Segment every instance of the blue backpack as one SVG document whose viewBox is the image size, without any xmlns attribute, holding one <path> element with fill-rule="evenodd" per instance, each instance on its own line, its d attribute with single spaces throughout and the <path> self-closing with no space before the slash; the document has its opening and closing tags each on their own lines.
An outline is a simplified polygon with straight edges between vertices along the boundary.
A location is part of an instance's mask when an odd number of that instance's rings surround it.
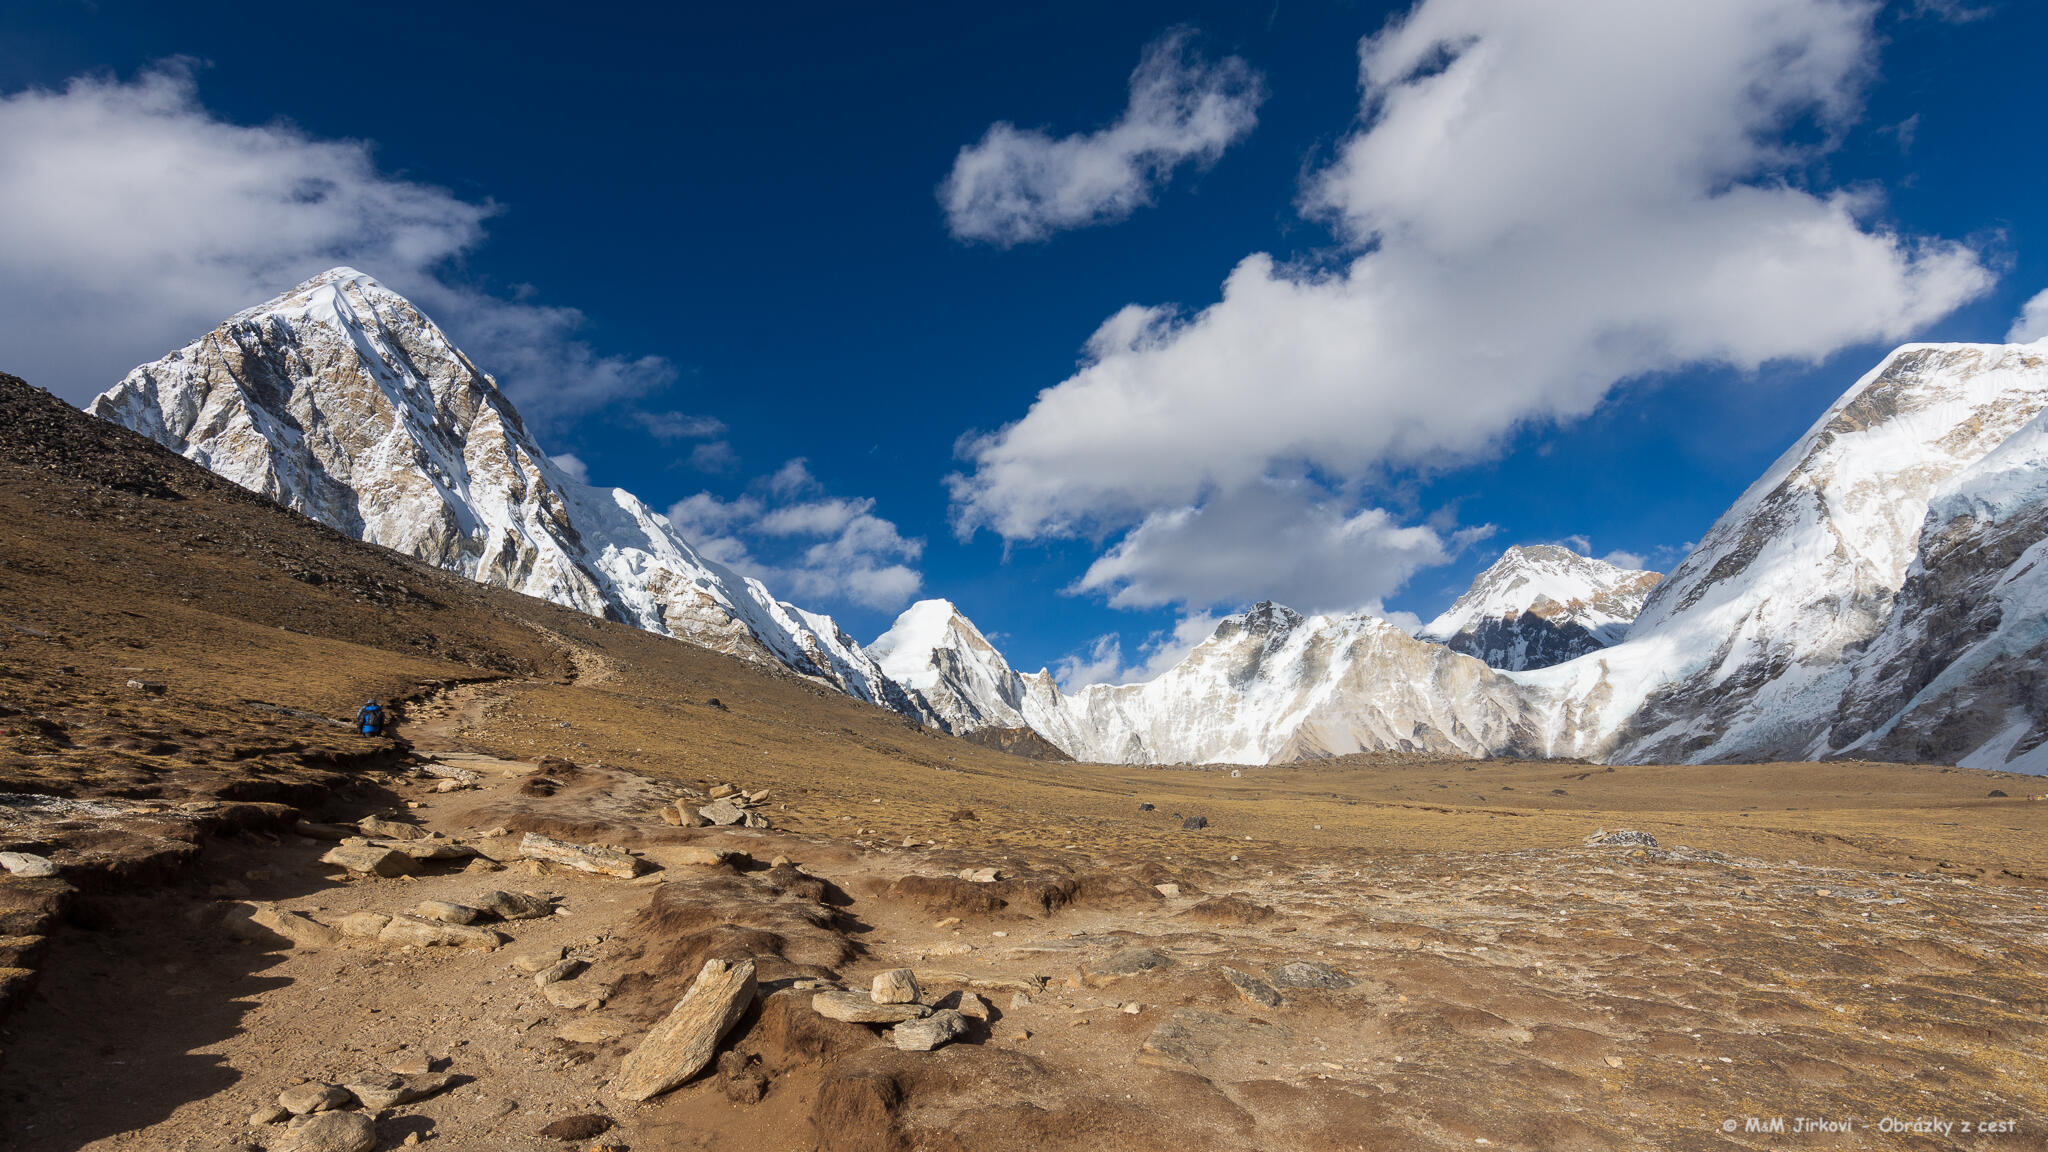
<svg viewBox="0 0 2048 1152">
<path fill-rule="evenodd" d="M 380 735 L 383 725 L 383 710 L 372 700 L 365 705 L 358 715 L 359 729 L 362 735 Z"/>
</svg>

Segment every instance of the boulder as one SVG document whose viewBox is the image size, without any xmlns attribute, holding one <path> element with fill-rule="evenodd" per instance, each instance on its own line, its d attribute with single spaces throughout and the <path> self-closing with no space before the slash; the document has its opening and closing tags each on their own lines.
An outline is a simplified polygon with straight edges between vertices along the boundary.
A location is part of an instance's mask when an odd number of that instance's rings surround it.
<svg viewBox="0 0 2048 1152">
<path fill-rule="evenodd" d="M 566 950 L 560 946 L 553 946 L 534 953 L 522 954 L 513 958 L 513 966 L 527 973 L 538 973 L 546 970 L 563 960 Z"/>
<path fill-rule="evenodd" d="M 643 870 L 643 862 L 622 850 L 606 846 L 571 843 L 528 832 L 519 845 L 523 856 L 566 866 L 590 873 L 605 874 L 630 879 Z"/>
<path fill-rule="evenodd" d="M 714 958 L 705 963 L 694 983 L 665 1019 L 656 1025 L 624 1061 L 610 1089 L 625 1100 L 643 1101 L 685 1082 L 709 1065 L 723 1036 L 752 1004 L 758 991 L 753 960 L 731 962 Z"/>
<path fill-rule="evenodd" d="M 812 1005 L 818 1014 L 834 1020 L 865 1024 L 893 1024 L 926 1016 L 931 1010 L 918 1003 L 877 1004 L 870 995 L 848 991 L 822 991 L 813 996 Z"/>
<path fill-rule="evenodd" d="M 898 1024 L 890 1033 L 890 1039 L 900 1051 L 930 1051 L 965 1033 L 968 1029 L 967 1020 L 961 1013 L 950 1009 L 942 1009 L 927 1017 Z"/>
<path fill-rule="evenodd" d="M 419 862 L 411 856 L 388 848 L 367 844 L 344 844 L 332 848 L 320 858 L 321 862 L 336 865 L 356 873 L 389 878 L 417 873 L 419 869 Z"/>
<path fill-rule="evenodd" d="M 981 996 L 970 991 L 963 991 L 958 994 L 958 1001 L 954 1008 L 964 1017 L 986 1021 L 992 1017 L 992 1006 Z"/>
<path fill-rule="evenodd" d="M 479 927 L 453 924 L 401 915 L 394 917 L 379 933 L 378 938 L 381 943 L 397 946 L 478 948 L 488 950 L 496 948 L 505 941 L 497 932 Z"/>
<path fill-rule="evenodd" d="M 898 968 L 879 972 L 872 980 L 871 995 L 873 1002 L 880 1004 L 899 1004 L 920 1002 L 922 993 L 912 969 Z"/>
<path fill-rule="evenodd" d="M 1203 830 L 1209 825 L 1205 816 L 1196 815 L 1185 818 L 1182 825 L 1184 830 Z"/>
<path fill-rule="evenodd" d="M 491 890 L 483 893 L 472 901 L 474 906 L 506 920 L 535 919 L 553 914 L 553 903 L 549 898 L 531 893 Z"/>
<path fill-rule="evenodd" d="M 374 1121 L 362 1113 L 329 1111 L 293 1120 L 277 1152 L 374 1152 L 377 1143 Z"/>
</svg>

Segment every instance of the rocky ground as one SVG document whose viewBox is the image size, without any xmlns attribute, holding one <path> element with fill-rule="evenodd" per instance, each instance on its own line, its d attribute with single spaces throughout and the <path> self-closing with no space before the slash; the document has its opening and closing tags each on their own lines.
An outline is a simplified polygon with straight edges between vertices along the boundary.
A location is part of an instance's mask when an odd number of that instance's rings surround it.
<svg viewBox="0 0 2048 1152">
<path fill-rule="evenodd" d="M 1919 765 L 1598 766 L 1560 762 L 1433 763 L 1361 758 L 1235 770 L 1049 763 L 938 735 L 789 675 L 459 580 L 319 528 L 18 385 L 0 393 L 0 1149 L 445 1149 L 1697 1149 L 2048 1147 L 2043 978 L 2048 974 L 2048 789 L 2037 779 Z M 339 724 L 369 694 L 397 703 L 397 737 L 365 741 Z"/>
<path fill-rule="evenodd" d="M 557 759 L 527 762 L 449 750 L 358 774 L 359 796 L 275 829 L 207 839 L 193 868 L 169 886 L 93 896 L 85 924 L 58 932 L 36 990 L 0 1030 L 0 1142 L 14 1149 L 303 1148 L 282 1112 L 331 1084 L 430 1096 L 370 1111 L 346 1092 L 331 1094 L 382 1149 L 423 1142 L 457 1148 L 1688 1148 L 2048 1146 L 2043 1020 L 2048 939 L 2039 886 L 2012 877 L 1757 857 L 1611 828 L 1586 843 L 1505 851 L 1304 851 L 1126 807 L 1154 850 L 993 845 L 989 831 L 1023 832 L 1013 812 L 954 810 L 936 836 L 874 839 L 860 805 L 752 788 L 749 779 L 663 778 Z M 715 960 L 751 963 L 758 984 L 700 1076 L 642 1102 L 618 1090 L 626 1058 Z M 435 904 L 494 905 L 497 892 L 541 915 L 446 928 Z M 1723 1132 L 1754 1117 L 1856 1122 L 1846 1135 Z M 1878 1133 L 1885 1117 L 2012 1126 L 1967 1136 Z M 477 701 L 453 698 L 415 742 L 457 744 Z M 922 1005 L 876 1005 L 875 977 L 903 969 Z M 698 827 L 702 809 L 774 827 Z M 334 865 L 339 844 L 391 877 Z M 1990 811 L 2033 813 L 2034 801 L 2009 797 Z M 585 860 L 560 844 L 616 845 Z"/>
</svg>

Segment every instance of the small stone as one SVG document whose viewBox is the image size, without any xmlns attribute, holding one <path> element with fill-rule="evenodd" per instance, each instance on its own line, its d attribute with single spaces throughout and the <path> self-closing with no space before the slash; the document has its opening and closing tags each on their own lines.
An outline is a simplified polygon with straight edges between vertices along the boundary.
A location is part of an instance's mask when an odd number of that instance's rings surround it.
<svg viewBox="0 0 2048 1152">
<path fill-rule="evenodd" d="M 560 981 L 574 978 L 588 967 L 587 962 L 571 958 L 561 960 L 535 973 L 534 978 L 536 986 L 542 987 Z"/>
<path fill-rule="evenodd" d="M 681 826 L 683 822 L 683 815 L 678 810 L 671 806 L 664 805 L 659 811 L 660 816 L 665 823 L 674 826 Z"/>
<path fill-rule="evenodd" d="M 552 901 L 547 897 L 530 893 L 493 890 L 482 893 L 473 900 L 474 906 L 506 920 L 534 919 L 550 915 L 554 911 Z"/>
<path fill-rule="evenodd" d="M 1620 1057 L 1609 1055 L 1602 1058 L 1608 1067 L 1618 1069 L 1624 1067 L 1624 1062 Z"/>
<path fill-rule="evenodd" d="M 758 805 L 766 802 L 771 797 L 771 792 L 768 788 L 746 793 L 745 798 L 750 805 Z"/>
<path fill-rule="evenodd" d="M 993 1009 L 986 999 L 975 993 L 963 990 L 959 995 L 956 1009 L 960 1015 L 968 1018 L 986 1021 L 990 1019 Z"/>
<path fill-rule="evenodd" d="M 35 878 L 55 876 L 59 873 L 58 867 L 48 857 L 26 852 L 6 851 L 0 853 L 0 868 L 13 875 L 25 878 Z"/>
<path fill-rule="evenodd" d="M 942 1009 L 927 1017 L 900 1023 L 890 1032 L 890 1039 L 900 1051 L 930 1051 L 967 1032 L 969 1025 L 961 1013 L 950 1009 Z"/>
<path fill-rule="evenodd" d="M 293 1115 L 304 1115 L 347 1106 L 351 1099 L 350 1094 L 340 1086 L 321 1081 L 309 1081 L 283 1090 L 277 1098 L 278 1105 Z"/>
<path fill-rule="evenodd" d="M 255 1110 L 249 1118 L 248 1125 L 259 1127 L 283 1122 L 290 1117 L 291 1113 L 286 1109 L 277 1105 L 268 1105 Z"/>
<path fill-rule="evenodd" d="M 528 832 L 522 839 L 520 849 L 523 856 L 563 865 L 590 873 L 612 875 L 627 879 L 634 877 L 644 868 L 643 862 L 622 850 L 603 846 L 571 843 Z"/>
<path fill-rule="evenodd" d="M 974 883 L 994 883 L 1000 879 L 1000 872 L 997 868 L 963 869 L 959 874 L 961 879 Z"/>
<path fill-rule="evenodd" d="M 730 799 L 716 799 L 711 804 L 698 808 L 698 814 L 715 826 L 729 826 L 742 824 L 746 816 L 746 811 Z"/>
<path fill-rule="evenodd" d="M 358 822 L 357 827 L 363 836 L 372 839 L 406 841 L 427 839 L 431 837 L 430 831 L 414 825 L 388 820 L 371 815 Z"/>
<path fill-rule="evenodd" d="M 708 793 L 708 797 L 713 800 L 723 799 L 735 796 L 739 790 L 731 784 L 720 784 L 711 788 Z"/>
<path fill-rule="evenodd" d="M 1180 897 L 1180 889 L 1178 883 L 1163 883 L 1153 886 L 1163 897 L 1171 899 Z"/>
<path fill-rule="evenodd" d="M 940 930 L 950 929 L 959 926 L 962 922 L 959 917 L 947 917 L 935 923 L 934 928 Z"/>
<path fill-rule="evenodd" d="M 621 1065 L 618 1076 L 609 1084 L 612 1091 L 626 1100 L 643 1101 L 683 1083 L 709 1066 L 720 1040 L 752 1004 L 758 992 L 752 959 L 734 963 L 714 958 L 706 962 L 691 987 L 662 1022 L 656 1025 Z"/>
<path fill-rule="evenodd" d="M 431 1071 L 430 1061 L 423 1055 L 414 1054 L 397 1058 L 391 1061 L 388 1066 L 388 1071 L 404 1076 L 417 1076 L 424 1075 Z"/>
<path fill-rule="evenodd" d="M 1018 992 L 1011 997 L 1010 1007 L 1012 1011 L 1031 1006 L 1034 1000 L 1028 993 Z"/>
<path fill-rule="evenodd" d="M 415 905 L 410 914 L 417 917 L 461 925 L 473 924 L 485 915 L 483 910 L 465 905 L 435 900 L 427 900 Z"/>
<path fill-rule="evenodd" d="M 376 1146 L 375 1124 L 369 1116 L 356 1112 L 327 1111 L 294 1120 L 278 1152 L 373 1152 Z"/>
<path fill-rule="evenodd" d="M 484 856 L 479 855 L 471 859 L 464 868 L 465 873 L 478 874 L 496 872 L 504 870 L 505 865 Z"/>
<path fill-rule="evenodd" d="M 356 873 L 390 878 L 418 873 L 419 862 L 411 856 L 393 849 L 366 844 L 344 844 L 335 847 L 320 857 L 321 862 L 336 865 Z"/>
<path fill-rule="evenodd" d="M 898 968 L 878 973 L 873 979 L 871 987 L 872 1000 L 878 1004 L 917 1003 L 923 998 L 912 969 Z"/>
<path fill-rule="evenodd" d="M 167 684 L 162 682 L 148 681 L 137 679 L 128 679 L 125 686 L 130 689 L 153 695 L 163 695 L 167 690 Z"/>
<path fill-rule="evenodd" d="M 752 829 L 772 829 L 772 823 L 765 817 L 753 811 L 749 810 L 744 813 L 741 822 L 742 826 Z"/>
<path fill-rule="evenodd" d="M 813 1010 L 828 1018 L 847 1022 L 867 1024 L 891 1024 L 928 1015 L 930 1010 L 921 1004 L 913 1003 L 878 1004 L 868 995 L 856 992 L 832 990 L 817 993 L 812 1000 Z"/>
<path fill-rule="evenodd" d="M 441 780 L 432 790 L 437 793 L 450 793 L 472 787 L 467 782 L 455 779 Z"/>
<path fill-rule="evenodd" d="M 1183 819 L 1183 830 L 1201 830 L 1209 826 L 1205 816 L 1195 815 Z"/>
<path fill-rule="evenodd" d="M 1121 1011 L 1126 1014 L 1136 1015 L 1142 1013 L 1142 1005 L 1137 1002 L 1133 1001 L 1124 1003 L 1121 1008 Z"/>
</svg>

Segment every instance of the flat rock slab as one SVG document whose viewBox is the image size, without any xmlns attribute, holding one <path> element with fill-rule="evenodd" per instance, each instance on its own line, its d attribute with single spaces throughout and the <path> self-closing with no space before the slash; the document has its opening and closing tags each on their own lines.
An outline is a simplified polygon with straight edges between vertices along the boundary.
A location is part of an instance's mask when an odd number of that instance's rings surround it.
<svg viewBox="0 0 2048 1152">
<path fill-rule="evenodd" d="M 388 945 L 400 946 L 477 948 L 490 951 L 503 943 L 503 938 L 495 931 L 478 927 L 452 924 L 400 915 L 392 918 L 378 934 L 379 941 Z"/>
<path fill-rule="evenodd" d="M 590 873 L 611 875 L 631 879 L 644 868 L 643 862 L 623 850 L 597 845 L 575 844 L 528 832 L 520 842 L 520 852 L 525 857 L 559 864 Z"/>
<path fill-rule="evenodd" d="M 553 911 L 553 903 L 548 897 L 530 893 L 493 890 L 482 893 L 472 901 L 473 905 L 506 920 L 534 919 L 551 915 Z"/>
<path fill-rule="evenodd" d="M 612 1091 L 626 1100 L 643 1101 L 688 1081 L 711 1063 L 719 1041 L 752 1004 L 758 991 L 753 960 L 730 962 L 713 958 L 706 962 L 692 986 L 663 1021 L 659 1022 L 621 1064 L 619 1075 L 609 1084 Z"/>
<path fill-rule="evenodd" d="M 335 865 L 360 874 L 389 878 L 417 873 L 420 864 L 414 857 L 392 849 L 368 844 L 350 844 L 344 843 L 330 850 L 321 857 L 321 862 Z"/>
<path fill-rule="evenodd" d="M 320 1081 L 311 1081 L 284 1089 L 277 1098 L 278 1105 L 293 1115 L 303 1115 L 346 1107 L 351 1101 L 350 1093 L 337 1085 Z"/>
<path fill-rule="evenodd" d="M 339 943 L 341 937 L 334 929 L 314 921 L 303 914 L 260 902 L 240 902 L 230 907 L 223 923 L 228 934 L 238 939 L 267 943 L 281 939 L 296 947 L 325 947 Z"/>
<path fill-rule="evenodd" d="M 418 826 L 371 816 L 360 820 L 356 827 L 367 838 L 405 841 L 427 839 L 432 835 L 429 831 Z"/>
<path fill-rule="evenodd" d="M 444 839 L 399 840 L 382 839 L 370 841 L 373 846 L 385 848 L 401 853 L 416 860 L 427 861 L 463 859 L 476 855 L 474 850 L 466 846 Z"/>
<path fill-rule="evenodd" d="M 1308 961 L 1291 961 L 1273 968 L 1268 975 L 1271 982 L 1276 988 L 1293 989 L 1341 990 L 1355 986 L 1356 980 L 1332 966 Z"/>
<path fill-rule="evenodd" d="M 576 1011 L 591 1010 L 601 1007 L 612 991 L 611 986 L 603 983 L 566 980 L 541 985 L 542 996 L 556 1007 L 566 1010 Z"/>
<path fill-rule="evenodd" d="M 1274 1007 L 1281 1005 L 1282 998 L 1274 987 L 1255 975 L 1227 966 L 1219 966 L 1219 971 L 1245 1001 L 1259 1006 Z"/>
<path fill-rule="evenodd" d="M 918 1003 L 900 1003 L 886 1004 L 876 1003 L 869 994 L 847 991 L 826 991 L 815 994 L 811 1005 L 819 1014 L 831 1019 L 864 1024 L 894 1024 L 926 1016 L 932 1010 Z"/>
<path fill-rule="evenodd" d="M 698 809 L 698 814 L 712 824 L 719 826 L 729 826 L 742 824 L 746 820 L 747 813 L 742 807 L 728 798 L 722 798 Z"/>
<path fill-rule="evenodd" d="M 437 1074 L 407 1075 L 375 1071 L 362 1073 L 348 1079 L 342 1086 L 360 1102 L 363 1107 L 373 1112 L 406 1104 L 430 1097 L 448 1088 L 453 1083 L 453 1077 L 447 1073 Z"/>
<path fill-rule="evenodd" d="M 1141 1047 L 1138 1062 L 1147 1066 L 1181 1068 L 1201 1065 L 1256 1044 L 1283 1044 L 1291 1034 L 1285 1029 L 1271 1024 L 1183 1007 L 1157 1026 Z"/>
<path fill-rule="evenodd" d="M 278 1152 L 374 1152 L 377 1143 L 374 1121 L 361 1112 L 329 1112 L 294 1119 Z"/>
<path fill-rule="evenodd" d="M 1097 986 L 1131 976 L 1154 971 L 1171 966 L 1174 962 L 1170 956 L 1155 949 L 1144 947 L 1123 949 L 1099 961 L 1092 961 L 1082 966 L 1083 980 L 1092 986 Z"/>
<path fill-rule="evenodd" d="M 927 1017 L 898 1024 L 890 1033 L 890 1039 L 900 1051 L 930 1051 L 965 1033 L 968 1029 L 967 1019 L 959 1012 L 949 1009 L 942 1009 Z"/>
<path fill-rule="evenodd" d="M 419 903 L 410 912 L 411 916 L 440 921 L 451 924 L 472 925 L 486 914 L 482 909 L 445 901 L 427 900 Z"/>
</svg>

